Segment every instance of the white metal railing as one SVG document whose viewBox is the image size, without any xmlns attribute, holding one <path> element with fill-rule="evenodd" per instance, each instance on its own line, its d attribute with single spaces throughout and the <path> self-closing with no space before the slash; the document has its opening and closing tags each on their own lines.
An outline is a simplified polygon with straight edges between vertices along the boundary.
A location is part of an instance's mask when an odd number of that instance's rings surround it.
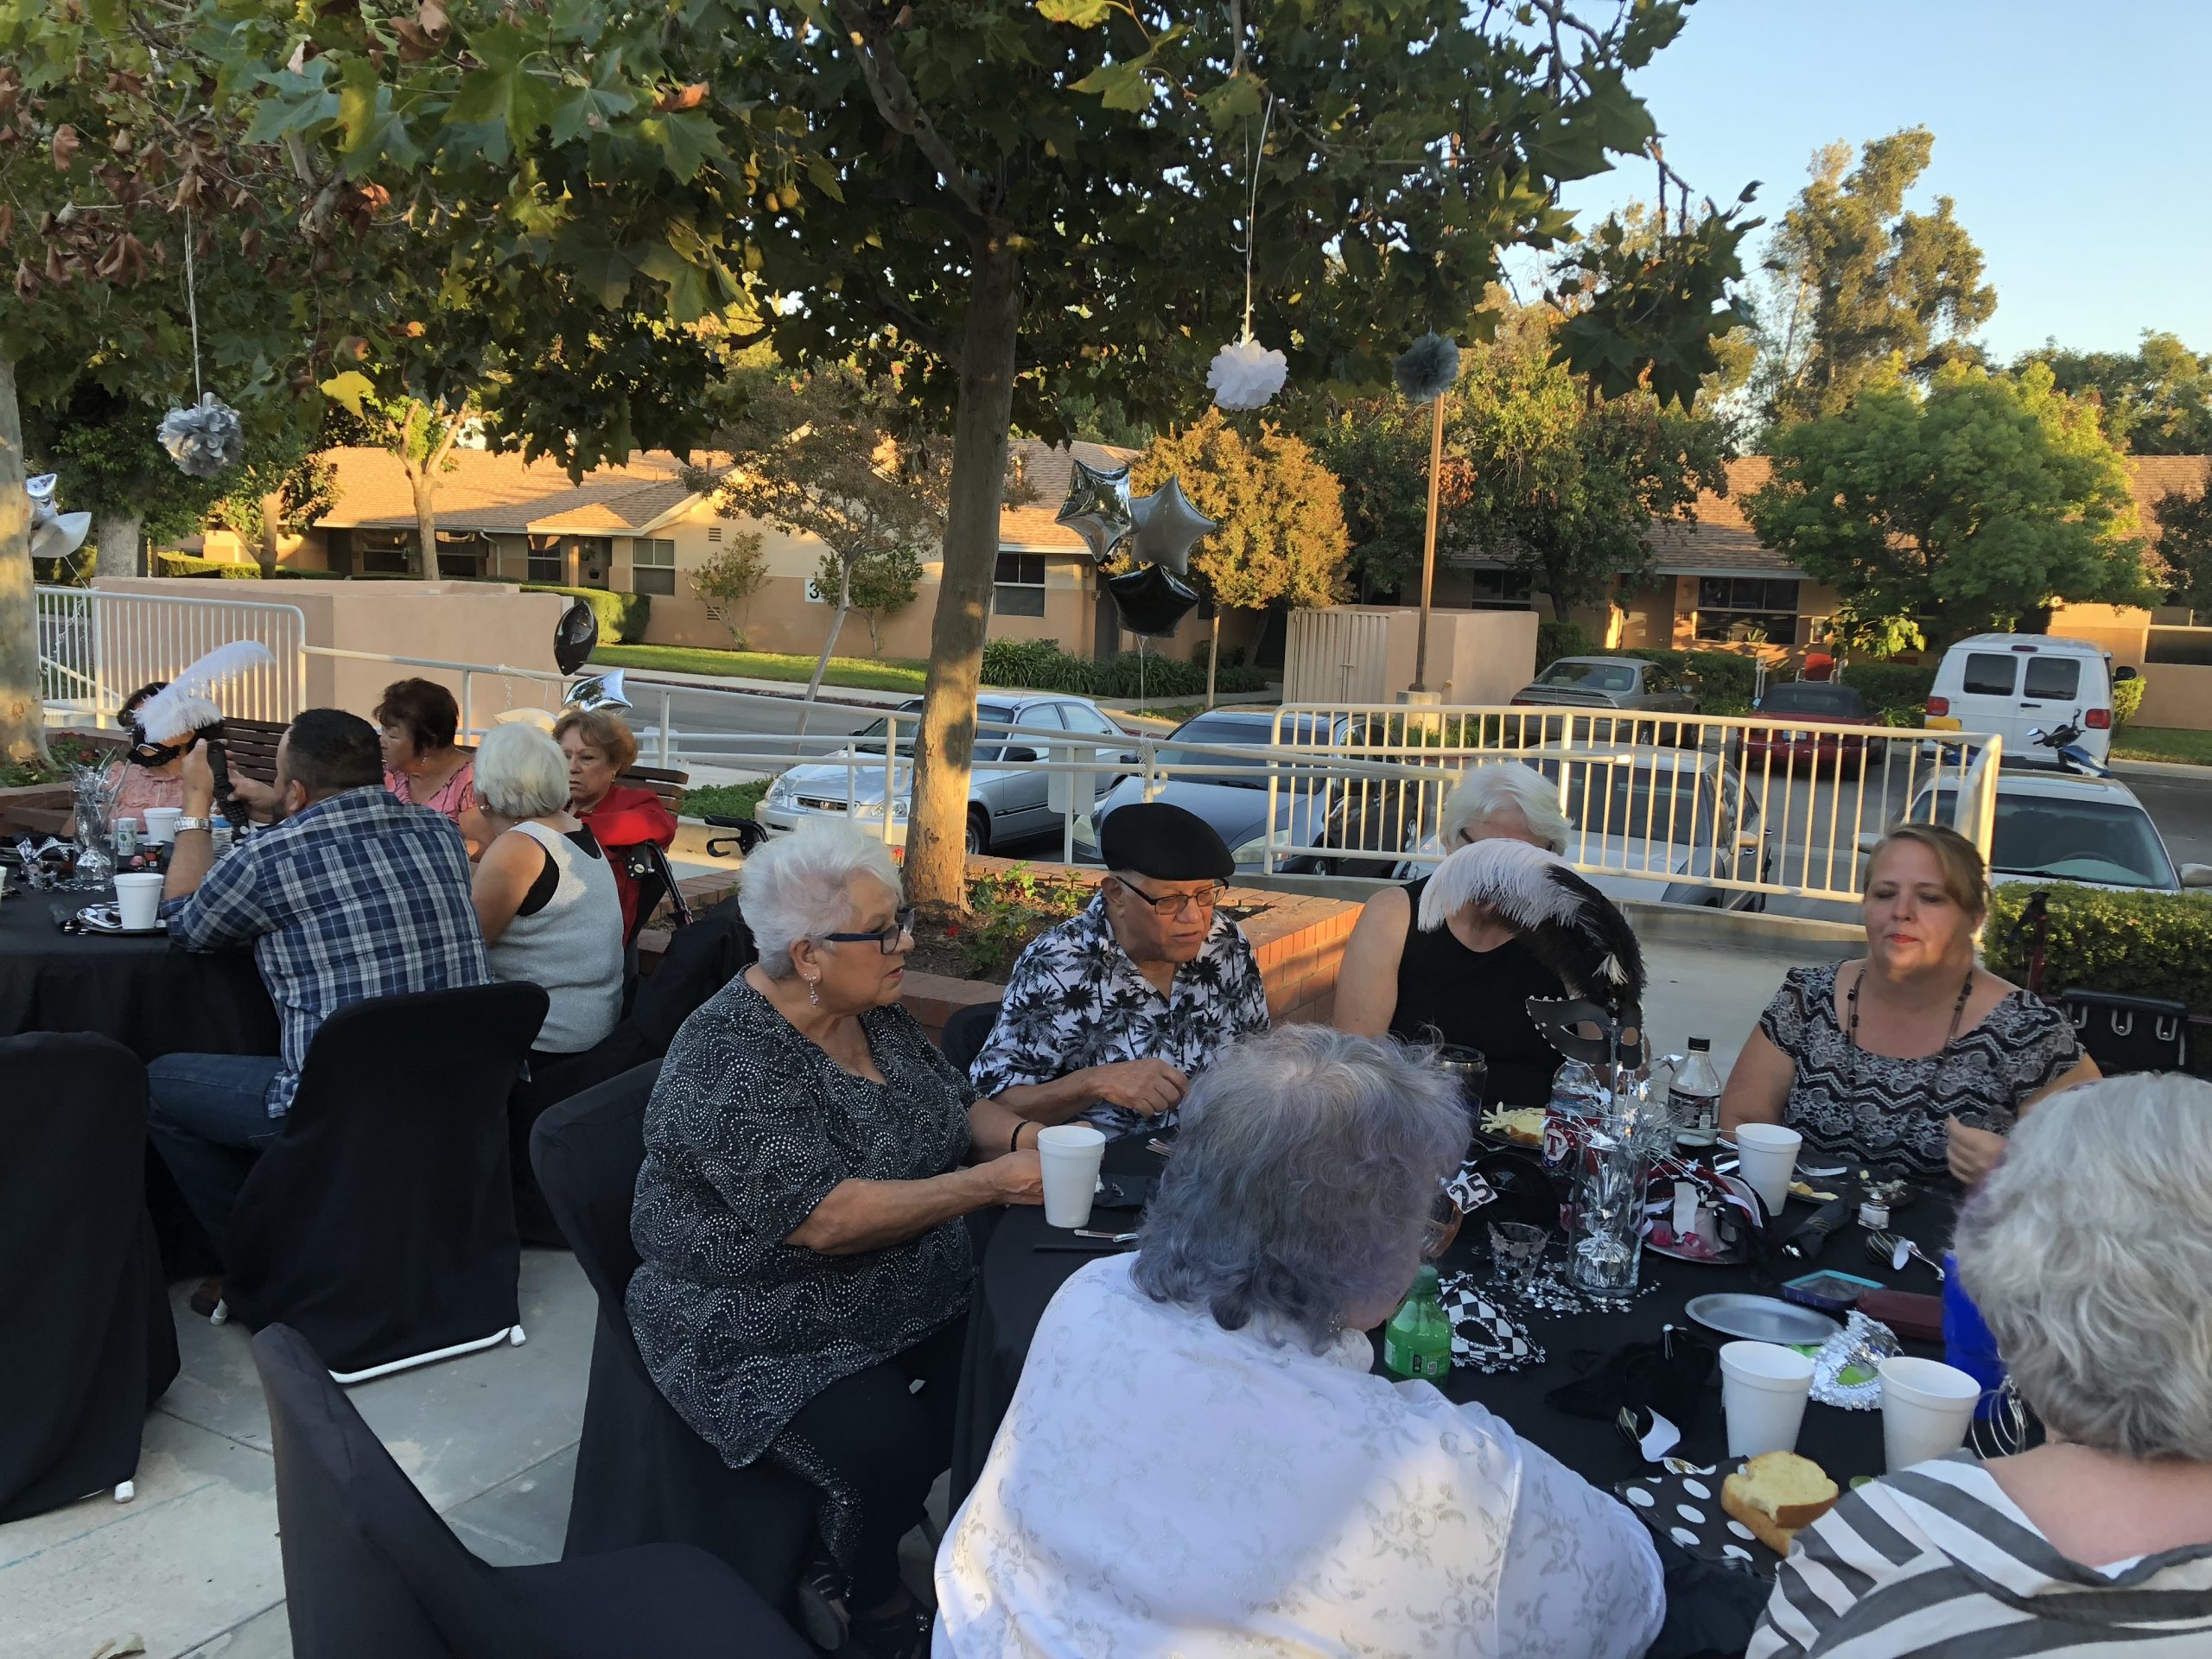
<svg viewBox="0 0 2212 1659">
<path fill-rule="evenodd" d="M 1951 821 L 1987 853 L 2002 747 L 1995 737 L 1904 728 L 1793 725 L 1788 720 L 1537 708 L 1315 703 L 1276 711 L 1267 745 L 1178 742 L 1148 734 L 1079 734 L 1055 726 L 978 720 L 979 773 L 1043 776 L 1046 810 L 1030 822 L 1059 825 L 1062 856 L 1074 857 L 1100 791 L 1125 779 L 1148 799 L 1178 782 L 1229 784 L 1252 789 L 1266 830 L 1239 855 L 1269 871 L 1382 876 L 1440 860 L 1437 826 L 1443 801 L 1468 766 L 1510 761 L 1534 766 L 1558 789 L 1571 830 L 1566 856 L 1587 875 L 1652 883 L 1652 897 L 1757 906 L 1769 898 L 1855 901 L 1864 842 L 1905 817 Z M 836 811 L 898 842 L 905 835 L 919 713 L 889 707 L 855 735 L 851 703 L 661 680 L 633 669 L 625 677 L 643 755 L 664 768 L 701 765 L 778 776 L 804 764 L 831 767 L 795 810 L 773 792 L 763 806 L 787 823 L 807 812 Z M 569 677 L 545 671 L 299 645 L 280 661 L 320 656 L 457 675 L 464 740 L 480 737 L 526 687 L 531 702 L 556 701 Z M 76 656 L 62 640 L 41 657 L 56 685 L 112 709 L 119 681 L 99 654 Z M 99 609 L 54 606 L 55 627 L 97 622 Z M 165 599 L 160 604 L 288 613 L 295 608 Z M 198 654 L 175 626 L 173 654 Z M 73 599 L 131 598 L 59 590 Z M 41 641 L 50 619 L 41 589 Z M 253 712 L 226 695 L 229 713 Z"/>
<path fill-rule="evenodd" d="M 1396 704 L 1293 704 L 1275 715 L 1275 747 L 1338 758 L 1336 778 L 1324 784 L 1291 768 L 1271 779 L 1269 869 L 1313 861 L 1338 873 L 1376 874 L 1441 859 L 1437 825 L 1444 799 L 1468 766 L 1503 762 L 1530 765 L 1556 787 L 1571 830 L 1566 856 L 1588 875 L 1663 883 L 1674 897 L 1708 902 L 1728 894 L 1847 901 L 1856 899 L 1864 842 L 1905 817 L 1949 818 L 1987 855 L 2001 743 L 1995 736 L 1891 728 L 1810 724 L 1771 718 L 1511 707 L 1414 708 Z M 1392 761 L 1405 769 L 1397 779 L 1344 775 L 1342 760 Z M 1326 801 L 1300 802 L 1300 792 L 1329 790 Z M 1321 826 L 1301 839 L 1285 829 Z"/>
<path fill-rule="evenodd" d="M 239 717 L 285 722 L 302 709 L 305 697 L 304 618 L 297 606 L 219 598 L 105 591 L 93 588 L 38 587 L 35 600 L 42 696 L 49 711 L 69 722 L 106 724 L 134 690 L 150 682 L 168 680 L 207 652 L 233 640 L 251 639 L 269 647 L 273 663 L 248 671 L 225 687 L 222 700 L 226 712 Z"/>
</svg>

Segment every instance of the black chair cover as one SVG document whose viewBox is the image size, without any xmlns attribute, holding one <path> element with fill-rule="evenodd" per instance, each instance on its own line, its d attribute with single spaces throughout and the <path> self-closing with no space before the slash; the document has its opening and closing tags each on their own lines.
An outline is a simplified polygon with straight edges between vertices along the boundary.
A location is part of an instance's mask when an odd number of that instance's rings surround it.
<svg viewBox="0 0 2212 1659">
<path fill-rule="evenodd" d="M 543 1566 L 492 1568 L 461 1545 L 391 1459 L 298 1332 L 279 1324 L 264 1329 L 252 1344 L 271 1420 L 288 1615 L 296 1659 L 667 1659 L 690 1653 L 802 1659 L 810 1651 L 737 1575 L 702 1552 L 671 1544 Z"/>
<path fill-rule="evenodd" d="M 1001 1013 L 1001 1002 L 972 1004 L 957 1010 L 948 1017 L 941 1034 L 940 1047 L 948 1062 L 965 1075 L 986 1044 Z"/>
<path fill-rule="evenodd" d="M 144 1414 L 179 1371 L 177 1343 L 143 1193 L 147 1088 L 143 1065 L 123 1046 L 98 1035 L 34 1033 L 0 1039 L 0 1523 L 45 1512 L 135 1477 Z"/>
<path fill-rule="evenodd" d="M 2061 1007 L 2076 1027 L 2081 1041 L 2105 1075 L 2183 1070 L 2187 1058 L 2190 1009 L 2183 1002 L 2072 988 L 2060 995 Z"/>
<path fill-rule="evenodd" d="M 356 1371 L 486 1337 L 517 1322 L 519 1257 L 508 1168 L 507 1102 L 548 1005 L 545 992 L 532 984 L 510 983 L 377 998 L 340 1010 L 316 1033 L 283 1133 L 260 1158 L 242 1190 L 225 1249 L 231 1312 L 253 1329 L 280 1321 L 295 1325 L 339 1373 Z"/>
<path fill-rule="evenodd" d="M 675 930 L 655 971 L 639 981 L 630 1009 L 622 1022 L 600 1044 L 546 1071 L 539 1083 L 537 1109 L 593 1088 L 664 1056 L 678 1029 L 688 1017 L 760 956 L 734 896 L 725 899 L 689 925 Z"/>
<path fill-rule="evenodd" d="M 738 1570 L 772 1605 L 788 1606 L 813 1537 L 817 1492 L 800 1478 L 765 1461 L 734 1470 L 670 1407 L 642 1363 L 623 1300 L 639 1260 L 629 1230 L 633 1198 L 643 1157 L 642 1118 L 660 1066 L 657 1060 L 549 1109 L 537 1122 L 531 1150 L 543 1191 L 599 1298 L 599 1314 L 564 1554 L 572 1557 L 657 1541 L 684 1542 L 706 1549 Z"/>
</svg>

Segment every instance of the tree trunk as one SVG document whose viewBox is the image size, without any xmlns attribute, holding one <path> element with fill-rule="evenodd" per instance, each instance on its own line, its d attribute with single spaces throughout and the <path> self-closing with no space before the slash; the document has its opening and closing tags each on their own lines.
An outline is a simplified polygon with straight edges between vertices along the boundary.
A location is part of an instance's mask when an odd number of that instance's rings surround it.
<svg viewBox="0 0 2212 1659">
<path fill-rule="evenodd" d="M 143 512 L 103 510 L 96 516 L 92 534 L 96 549 L 94 573 L 143 576 L 156 574 L 140 533 L 143 520 Z"/>
<path fill-rule="evenodd" d="M 34 572 L 29 549 L 30 506 L 25 490 L 23 445 L 12 360 L 0 354 L 0 757 L 17 760 L 45 758 Z"/>
<path fill-rule="evenodd" d="M 261 536 L 257 556 L 264 579 L 275 579 L 280 563 L 282 524 L 287 504 L 282 483 L 260 498 Z"/>
<path fill-rule="evenodd" d="M 1210 710 L 1215 707 L 1216 695 L 1216 680 L 1219 652 L 1219 635 L 1222 607 L 1217 600 L 1213 607 L 1211 640 L 1209 650 L 1205 707 Z"/>
<path fill-rule="evenodd" d="M 805 703 L 810 706 L 817 698 L 844 621 L 851 607 L 850 596 L 852 561 L 841 561 L 841 575 L 839 595 L 827 636 L 806 690 Z M 810 709 L 804 704 L 798 715 L 795 735 L 801 738 L 805 735 Z"/>
<path fill-rule="evenodd" d="M 977 248 L 962 345 L 944 554 L 936 610 L 905 862 L 907 900 L 939 918 L 965 910 L 966 836 L 970 760 L 976 734 L 976 704 L 999 537 L 1020 312 L 1018 261 L 1009 249 L 991 243 Z"/>
<path fill-rule="evenodd" d="M 436 524 L 435 503 L 435 482 L 429 468 L 410 461 L 405 467 L 411 490 L 418 541 L 418 575 L 427 582 L 441 580 L 436 540 Z"/>
</svg>

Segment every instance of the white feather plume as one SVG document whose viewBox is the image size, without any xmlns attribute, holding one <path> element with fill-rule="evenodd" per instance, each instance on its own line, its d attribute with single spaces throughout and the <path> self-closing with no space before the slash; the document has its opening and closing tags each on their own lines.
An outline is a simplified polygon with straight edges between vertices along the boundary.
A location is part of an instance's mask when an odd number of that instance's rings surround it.
<svg viewBox="0 0 2212 1659">
<path fill-rule="evenodd" d="M 224 716 L 214 696 L 222 685 L 257 668 L 273 667 L 276 659 L 267 647 L 257 641 L 238 640 L 217 647 L 185 668 L 137 711 L 137 724 L 147 741 L 165 744 L 221 721 Z"/>
<path fill-rule="evenodd" d="M 1519 930 L 1529 930 L 1545 924 L 1569 922 L 1577 915 L 1580 901 L 1574 892 L 1549 878 L 1552 869 L 1569 868 L 1563 858 L 1528 842 L 1495 837 L 1462 846 L 1440 861 L 1424 890 L 1418 924 L 1422 931 L 1433 931 L 1444 926 L 1450 916 L 1471 902 L 1480 902 Z"/>
</svg>

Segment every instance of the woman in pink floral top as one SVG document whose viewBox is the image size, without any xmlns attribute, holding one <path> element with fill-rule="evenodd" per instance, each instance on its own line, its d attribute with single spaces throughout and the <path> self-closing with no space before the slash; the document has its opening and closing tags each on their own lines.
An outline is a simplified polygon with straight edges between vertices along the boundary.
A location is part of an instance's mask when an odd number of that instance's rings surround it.
<svg viewBox="0 0 2212 1659">
<path fill-rule="evenodd" d="M 183 799 L 181 779 L 182 752 L 165 762 L 150 767 L 130 762 L 124 766 L 123 779 L 112 810 L 113 818 L 130 818 L 143 830 L 144 811 L 149 808 L 182 808 Z M 156 693 L 165 689 L 167 683 L 156 681 L 141 687 L 126 699 L 118 714 L 119 723 L 131 734 L 134 743 L 144 741 L 137 728 L 136 715 L 140 707 Z"/>
<path fill-rule="evenodd" d="M 454 823 L 474 851 L 486 838 L 474 791 L 473 758 L 454 747 L 460 713 L 453 694 L 435 682 L 415 677 L 387 686 L 374 716 L 380 728 L 385 788 L 400 800 L 435 810 Z"/>
</svg>

